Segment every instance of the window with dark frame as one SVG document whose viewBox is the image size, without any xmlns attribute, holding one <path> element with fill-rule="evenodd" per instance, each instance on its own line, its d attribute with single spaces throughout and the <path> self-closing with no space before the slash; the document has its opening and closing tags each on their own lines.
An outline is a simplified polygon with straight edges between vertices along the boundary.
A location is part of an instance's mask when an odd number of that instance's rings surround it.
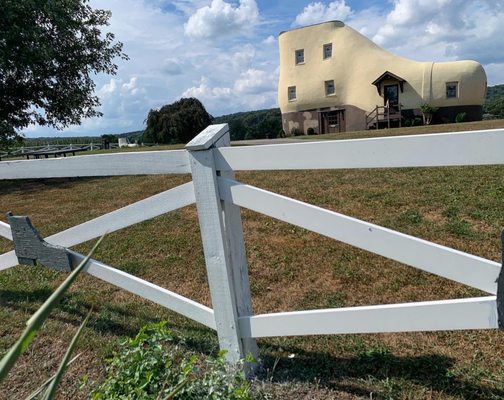
<svg viewBox="0 0 504 400">
<path fill-rule="evenodd" d="M 337 125 L 338 125 L 339 121 L 338 114 L 337 112 L 331 112 L 327 113 L 327 121 L 330 126 L 333 127 Z"/>
<path fill-rule="evenodd" d="M 328 43 L 330 44 L 324 44 L 323 49 L 323 58 L 326 59 L 331 58 L 332 56 L 332 43 Z"/>
<path fill-rule="evenodd" d="M 335 94 L 335 91 L 334 80 L 327 80 L 329 81 L 325 81 L 325 90 L 326 96 L 330 96 Z"/>
<path fill-rule="evenodd" d="M 446 98 L 457 98 L 458 96 L 458 82 L 447 82 L 446 85 Z"/>
<path fill-rule="evenodd" d="M 291 86 L 289 87 L 288 88 L 288 100 L 291 101 L 295 101 L 296 99 L 296 86 Z"/>
<path fill-rule="evenodd" d="M 295 51 L 295 60 L 296 64 L 303 64 L 305 60 L 304 59 L 304 49 L 300 49 Z"/>
</svg>

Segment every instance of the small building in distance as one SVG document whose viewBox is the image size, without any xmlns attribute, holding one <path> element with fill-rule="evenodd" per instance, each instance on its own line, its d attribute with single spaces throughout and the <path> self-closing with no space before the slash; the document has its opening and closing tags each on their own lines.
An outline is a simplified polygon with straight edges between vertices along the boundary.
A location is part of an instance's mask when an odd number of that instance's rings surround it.
<svg viewBox="0 0 504 400">
<path fill-rule="evenodd" d="M 422 115 L 420 108 L 424 103 L 438 109 L 433 115 L 433 123 L 453 123 L 458 114 L 465 113 L 464 121 L 481 120 L 487 82 L 485 71 L 481 65 L 474 61 L 432 62 L 420 62 L 397 56 L 381 48 L 361 34 L 339 21 L 330 21 L 324 23 L 303 27 L 280 33 L 279 37 L 280 59 L 280 74 L 278 90 L 278 99 L 282 115 L 283 130 L 287 133 L 297 130 L 306 134 L 311 127 L 318 134 L 360 130 L 390 126 L 401 126 L 401 121 L 413 121 Z"/>
</svg>

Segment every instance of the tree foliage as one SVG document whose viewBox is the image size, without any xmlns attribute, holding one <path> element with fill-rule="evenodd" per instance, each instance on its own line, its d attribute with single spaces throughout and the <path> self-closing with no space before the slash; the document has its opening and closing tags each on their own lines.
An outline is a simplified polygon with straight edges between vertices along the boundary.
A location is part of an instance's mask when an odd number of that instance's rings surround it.
<svg viewBox="0 0 504 400">
<path fill-rule="evenodd" d="M 105 10 L 94 10 L 87 4 L 89 0 L 1 0 L 0 13 L 0 136 L 11 137 L 16 135 L 15 130 L 24 128 L 31 124 L 47 125 L 59 129 L 75 124 L 79 124 L 82 118 L 101 116 L 101 112 L 96 109 L 100 104 L 98 97 L 93 94 L 95 86 L 91 76 L 99 73 L 115 74 L 118 66 L 113 63 L 115 57 L 128 58 L 122 51 L 122 43 L 116 42 L 112 33 L 101 34 L 100 27 L 107 26 L 111 13 Z"/>
<path fill-rule="evenodd" d="M 184 98 L 171 104 L 163 106 L 159 110 L 153 109 L 149 111 L 146 121 L 147 126 L 144 133 L 144 141 L 148 142 L 172 144 L 175 143 L 187 143 L 200 132 L 212 123 L 213 118 L 205 109 L 201 102 L 195 98 Z"/>
<path fill-rule="evenodd" d="M 499 118 L 504 118 L 504 96 L 503 96 L 489 103 L 485 104 L 485 113 L 493 115 Z"/>
<path fill-rule="evenodd" d="M 213 123 L 222 123 L 227 122 L 229 125 L 232 140 L 255 139 L 277 137 L 282 129 L 281 112 L 277 107 L 273 109 L 270 109 L 237 113 L 216 117 Z"/>
</svg>

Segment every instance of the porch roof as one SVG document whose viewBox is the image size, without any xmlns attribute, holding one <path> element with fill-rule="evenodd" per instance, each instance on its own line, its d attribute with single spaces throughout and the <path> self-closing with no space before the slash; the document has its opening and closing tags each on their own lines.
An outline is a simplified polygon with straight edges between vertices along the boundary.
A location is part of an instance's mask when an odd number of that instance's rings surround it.
<svg viewBox="0 0 504 400">
<path fill-rule="evenodd" d="M 398 82 L 400 86 L 401 94 L 403 91 L 403 86 L 406 81 L 406 80 L 394 74 L 389 71 L 386 71 L 376 79 L 372 84 L 376 86 L 379 94 L 380 96 L 382 95 L 381 90 L 381 83 L 386 79 L 390 79 L 398 81 Z"/>
</svg>

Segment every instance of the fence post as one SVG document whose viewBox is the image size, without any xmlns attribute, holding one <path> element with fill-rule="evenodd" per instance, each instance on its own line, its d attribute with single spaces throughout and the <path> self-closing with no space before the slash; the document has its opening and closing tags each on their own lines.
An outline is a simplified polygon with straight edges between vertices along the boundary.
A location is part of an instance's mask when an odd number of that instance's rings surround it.
<svg viewBox="0 0 504 400">
<path fill-rule="evenodd" d="M 185 146 L 188 151 L 191 168 L 200 228 L 205 258 L 207 273 L 220 348 L 227 350 L 226 357 L 228 362 L 235 363 L 250 353 L 257 359 L 257 348 L 255 339 L 242 339 L 239 328 L 238 317 L 244 315 L 252 315 L 251 301 L 247 267 L 239 207 L 221 201 L 217 181 L 219 172 L 215 168 L 213 148 L 230 145 L 228 124 L 220 124 L 209 126 Z M 233 172 L 222 172 L 228 177 L 233 177 Z"/>
</svg>

